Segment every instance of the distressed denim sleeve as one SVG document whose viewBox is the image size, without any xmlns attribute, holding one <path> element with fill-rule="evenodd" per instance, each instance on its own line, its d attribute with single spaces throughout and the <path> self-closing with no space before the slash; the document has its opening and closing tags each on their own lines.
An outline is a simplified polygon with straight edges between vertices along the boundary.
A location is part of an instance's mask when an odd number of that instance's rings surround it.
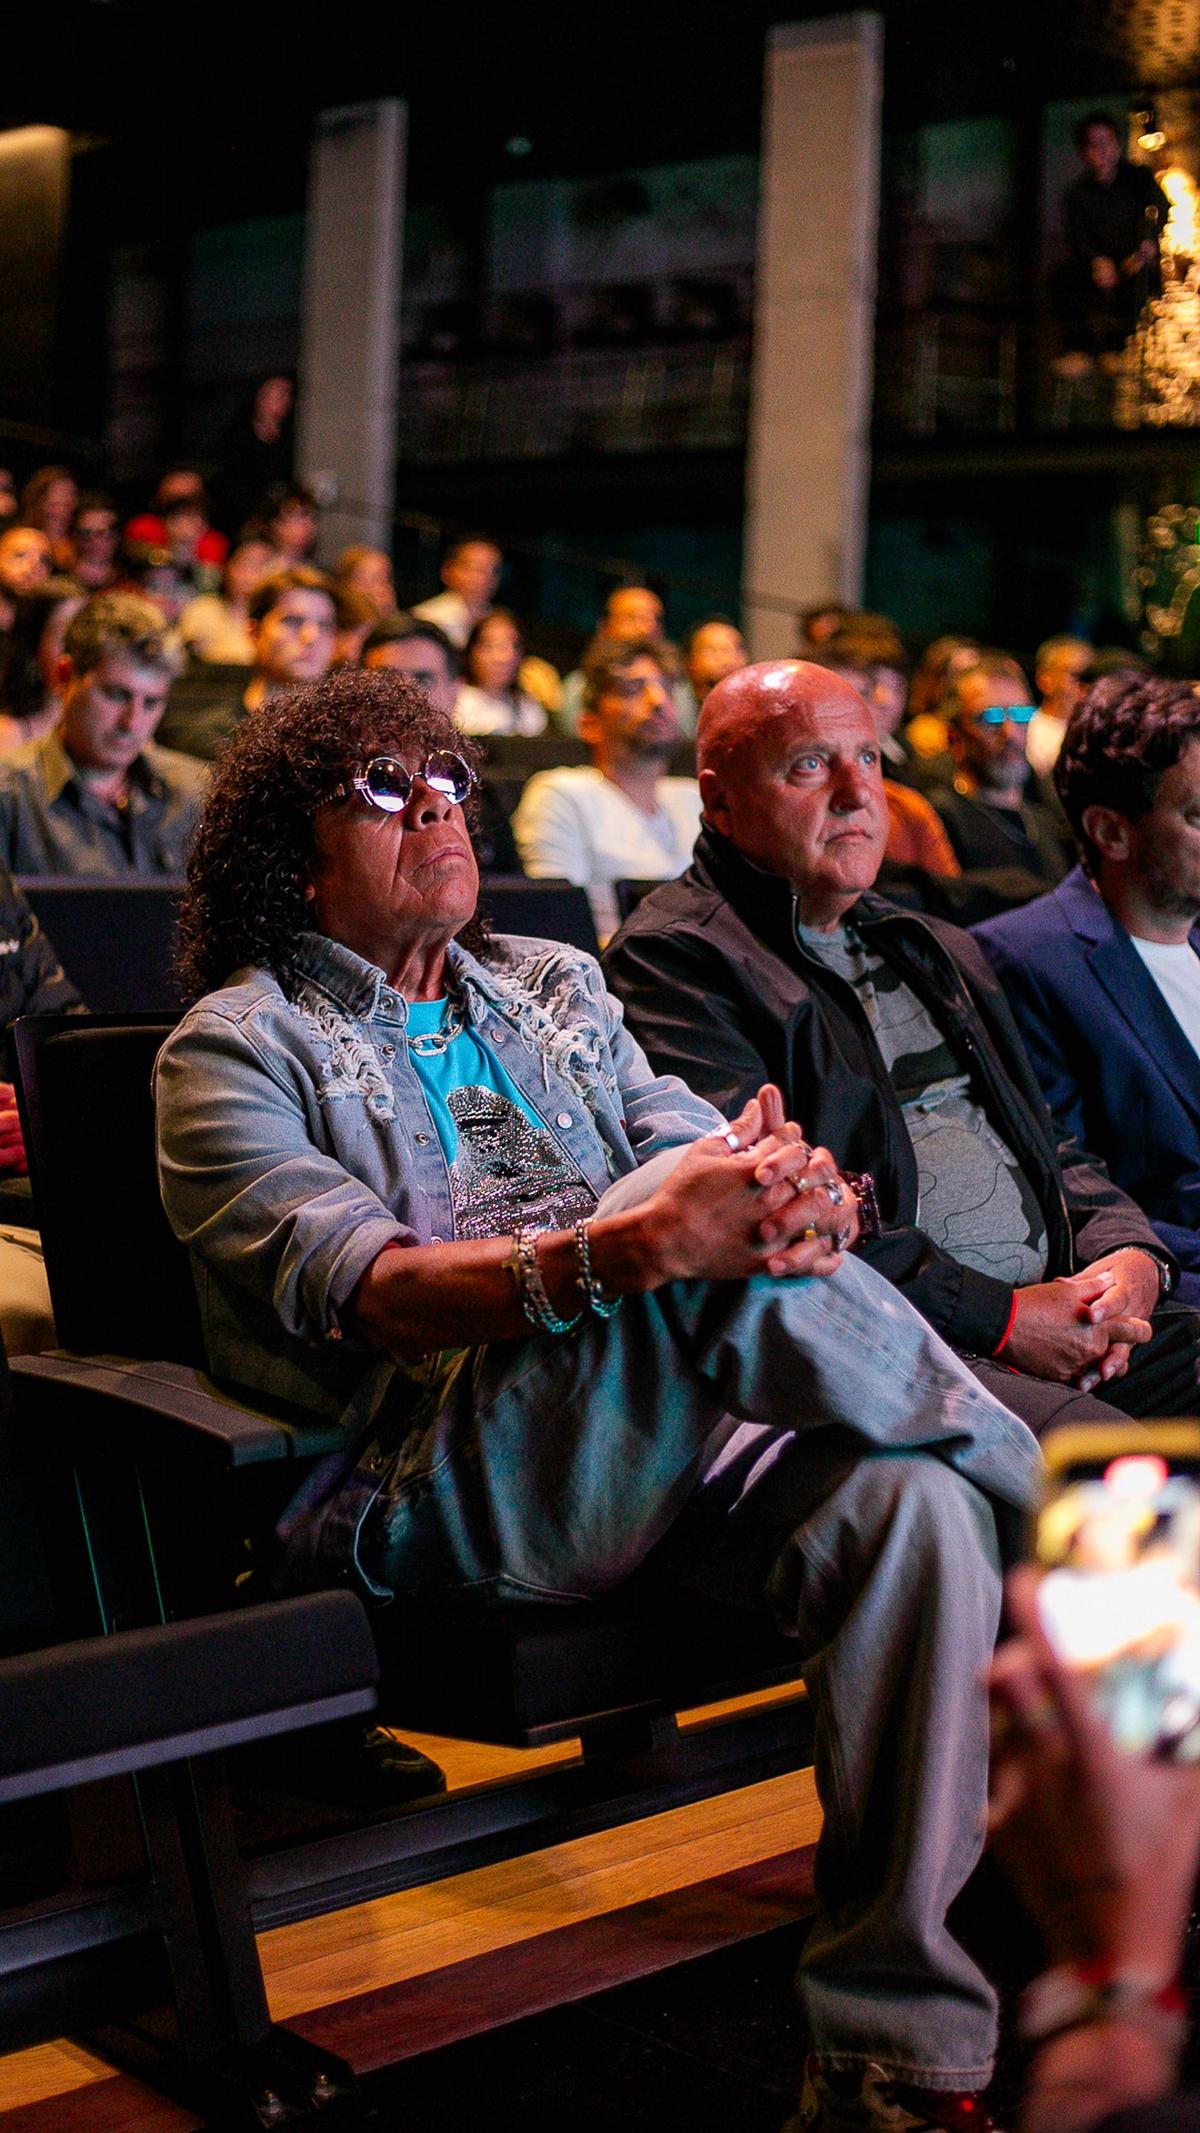
<svg viewBox="0 0 1200 2133">
<path fill-rule="evenodd" d="M 223 1284 L 236 1286 L 275 1311 L 285 1331 L 304 1341 L 321 1340 L 336 1330 L 339 1311 L 378 1252 L 390 1243 L 417 1241 L 375 1194 L 314 1144 L 302 1076 L 283 1054 L 259 1045 L 250 1016 L 234 1018 L 200 1008 L 167 1040 L 155 1067 L 160 1186 L 170 1224 Z"/>
<path fill-rule="evenodd" d="M 694 1094 L 674 1075 L 655 1076 L 644 1052 L 626 1028 L 622 1004 L 607 990 L 599 965 L 589 958 L 587 966 L 587 984 L 594 1004 L 601 1017 L 614 1070 L 627 1134 L 639 1166 L 666 1149 L 685 1145 L 708 1133 L 725 1128 L 726 1121 L 714 1107 Z"/>
</svg>

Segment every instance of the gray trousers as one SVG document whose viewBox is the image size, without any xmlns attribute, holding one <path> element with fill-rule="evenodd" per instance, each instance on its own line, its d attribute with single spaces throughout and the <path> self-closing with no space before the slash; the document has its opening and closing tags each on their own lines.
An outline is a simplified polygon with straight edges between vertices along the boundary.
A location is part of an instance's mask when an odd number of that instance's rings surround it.
<svg viewBox="0 0 1200 2133">
<path fill-rule="evenodd" d="M 288 1547 L 297 1581 L 320 1582 L 352 1561 L 370 1589 L 434 1596 L 587 1598 L 641 1571 L 692 1577 L 757 1606 L 767 1599 L 800 1642 L 816 1716 L 817 1780 L 826 1818 L 816 1866 L 820 1911 L 805 1960 L 801 1992 L 817 2049 L 852 2062 L 868 2058 L 937 2086 L 977 2086 L 988 2076 L 996 2013 L 991 1989 L 946 1930 L 946 1909 L 970 1873 L 982 1843 L 988 1742 L 982 1674 L 995 1638 L 1001 1589 L 995 1515 L 1030 1505 L 1041 1468 L 1035 1441 L 888 1283 L 851 1257 L 831 1279 L 680 1285 L 627 1300 L 614 1320 L 589 1319 L 567 1339 L 538 1338 L 467 1352 L 423 1412 L 378 1410 L 374 1437 L 355 1471 L 293 1527 Z"/>
</svg>

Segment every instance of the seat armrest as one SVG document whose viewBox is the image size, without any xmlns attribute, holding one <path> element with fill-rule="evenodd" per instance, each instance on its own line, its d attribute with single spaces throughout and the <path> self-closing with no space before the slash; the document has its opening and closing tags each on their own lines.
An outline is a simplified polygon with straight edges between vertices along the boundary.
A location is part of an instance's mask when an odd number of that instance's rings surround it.
<svg viewBox="0 0 1200 2133">
<path fill-rule="evenodd" d="M 101 1356 L 80 1357 L 61 1352 L 13 1358 L 10 1364 L 17 1413 L 41 1414 L 43 1401 L 58 1402 L 64 1396 L 93 1408 L 98 1430 L 115 1420 L 164 1440 L 167 1430 L 184 1436 L 234 1467 L 288 1459 L 305 1459 L 341 1449 L 346 1440 L 337 1425 L 300 1409 L 251 1405 L 188 1365 Z"/>
</svg>

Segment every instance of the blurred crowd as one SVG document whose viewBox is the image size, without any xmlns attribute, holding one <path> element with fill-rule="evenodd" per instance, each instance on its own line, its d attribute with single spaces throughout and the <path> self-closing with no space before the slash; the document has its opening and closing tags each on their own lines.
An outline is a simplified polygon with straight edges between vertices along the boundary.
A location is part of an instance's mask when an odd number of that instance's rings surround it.
<svg viewBox="0 0 1200 2133">
<path fill-rule="evenodd" d="M 567 879 L 588 889 L 601 942 L 617 926 L 616 882 L 666 879 L 685 865 L 700 822 L 693 745 L 700 708 L 714 685 L 749 659 L 741 629 L 730 614 L 706 614 L 674 642 L 659 589 L 645 581 L 613 584 L 573 667 L 562 673 L 539 648 L 544 617 L 523 618 L 504 602 L 505 552 L 493 534 L 467 530 L 446 546 L 437 583 L 410 608 L 399 608 L 390 554 L 365 543 L 328 553 L 317 498 L 292 476 L 291 381 L 265 379 L 238 434 L 225 439 L 225 473 L 172 464 L 130 517 L 106 491 L 80 488 L 68 466 L 44 465 L 21 486 L 0 469 L 0 858 L 18 873 L 178 873 L 209 765 L 240 720 L 273 693 L 341 666 L 399 669 L 431 693 L 481 752 L 485 780 L 479 853 L 485 869 Z M 1067 719 L 1092 680 L 1119 667 L 1143 667 L 1138 655 L 1056 635 L 1027 660 L 961 636 L 942 636 L 916 656 L 889 617 L 828 604 L 796 616 L 796 654 L 849 679 L 869 704 L 885 760 L 889 822 L 887 888 L 903 902 L 969 923 L 1021 903 L 1062 880 L 1075 851 L 1050 778 Z"/>
</svg>

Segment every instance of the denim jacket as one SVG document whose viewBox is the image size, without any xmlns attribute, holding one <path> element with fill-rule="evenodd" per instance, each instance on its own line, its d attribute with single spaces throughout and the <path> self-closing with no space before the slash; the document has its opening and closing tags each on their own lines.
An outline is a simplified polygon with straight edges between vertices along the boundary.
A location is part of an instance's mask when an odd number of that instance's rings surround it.
<svg viewBox="0 0 1200 2133">
<path fill-rule="evenodd" d="M 294 1004 L 262 969 L 246 969 L 191 1010 L 164 1046 L 156 1066 L 160 1185 L 171 1226 L 191 1248 L 211 1369 L 218 1376 L 356 1424 L 357 1396 L 372 1375 L 372 1358 L 343 1335 L 339 1316 L 371 1261 L 389 1243 L 429 1244 L 453 1239 L 452 1199 L 446 1161 L 406 1044 L 407 1005 L 377 968 L 328 937 L 311 932 L 302 941 L 303 986 Z M 593 958 L 561 944 L 511 936 L 494 941 L 486 966 L 452 942 L 447 960 L 471 1026 L 497 1051 L 513 1081 L 597 1195 L 656 1156 L 724 1125 L 720 1115 L 672 1076 L 653 1076 Z"/>
</svg>

